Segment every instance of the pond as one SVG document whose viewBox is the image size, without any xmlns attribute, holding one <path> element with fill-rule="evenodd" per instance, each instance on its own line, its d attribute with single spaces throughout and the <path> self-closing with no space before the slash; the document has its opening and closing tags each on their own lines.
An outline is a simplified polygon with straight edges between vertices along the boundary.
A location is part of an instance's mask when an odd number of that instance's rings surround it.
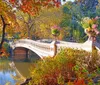
<svg viewBox="0 0 100 85">
<path fill-rule="evenodd" d="M 11 62 L 12 59 L 7 60 L 9 59 L 0 59 L 0 85 L 6 85 L 4 84 L 9 85 L 16 85 L 17 84 L 18 85 L 22 83 L 23 83 L 23 80 L 24 82 L 26 78 L 30 78 L 30 73 L 29 69 L 30 71 L 30 66 L 35 62 L 41 58 L 36 54 L 34 52 L 28 51 L 30 52 L 28 56 L 29 56 L 29 57 L 28 61 L 25 57 L 25 59 L 20 61 L 18 58 L 18 61 L 15 61 Z M 20 57 L 20 54 L 19 55 Z"/>
<path fill-rule="evenodd" d="M 12 75 L 16 75 L 16 73 L 15 72 L 5 71 L 7 72 L 0 72 L 0 85 L 6 85 L 4 84 L 8 83 L 12 85 L 14 85 L 16 82 L 17 81 L 11 78 L 11 73 Z"/>
<path fill-rule="evenodd" d="M 12 62 L 7 60 L 0 60 L 0 85 L 6 85 L 4 84 L 11 85 L 15 85 L 16 83 L 19 84 L 23 82 L 23 80 L 24 82 L 27 77 L 28 79 L 30 74 L 29 73 L 29 68 L 31 64 L 30 62 L 14 62 L 14 66 L 10 66 L 12 65 Z"/>
</svg>

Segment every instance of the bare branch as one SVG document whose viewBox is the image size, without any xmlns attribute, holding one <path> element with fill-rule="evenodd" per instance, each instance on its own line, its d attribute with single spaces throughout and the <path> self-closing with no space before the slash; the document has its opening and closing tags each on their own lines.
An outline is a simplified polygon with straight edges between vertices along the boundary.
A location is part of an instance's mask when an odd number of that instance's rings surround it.
<svg viewBox="0 0 100 85">
<path fill-rule="evenodd" d="M 4 19 L 2 15 L 0 15 L 3 25 L 5 25 L 5 23 Z"/>
</svg>

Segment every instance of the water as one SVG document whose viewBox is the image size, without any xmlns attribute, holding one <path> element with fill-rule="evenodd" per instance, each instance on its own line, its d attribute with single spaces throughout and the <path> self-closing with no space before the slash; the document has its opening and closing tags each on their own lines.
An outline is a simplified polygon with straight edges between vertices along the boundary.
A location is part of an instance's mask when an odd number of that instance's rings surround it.
<svg viewBox="0 0 100 85">
<path fill-rule="evenodd" d="M 38 60 L 40 59 L 40 57 L 34 53 L 30 51 L 30 54 L 32 55 L 29 55 L 30 57 L 29 61 L 25 60 L 27 59 L 23 60 L 23 62 L 19 60 L 16 62 L 14 60 L 14 67 L 12 63 L 11 65 L 11 61 L 6 60 L 4 59 L 0 59 L 0 85 L 6 85 L 4 84 L 9 85 L 18 85 L 22 83 L 23 83 L 23 80 L 24 82 L 26 78 L 30 78 L 30 70 L 29 72 L 30 67 L 32 64 L 33 63 Z M 9 64 L 10 63 L 10 66 Z"/>
<path fill-rule="evenodd" d="M 0 59 L 0 85 L 6 85 L 4 84 L 11 85 L 15 85 L 17 83 L 18 84 L 22 83 L 25 79 L 29 77 L 29 71 L 30 63 L 26 62 L 14 62 L 15 66 L 13 69 L 9 64 L 10 62 L 6 60 L 1 61 Z"/>
<path fill-rule="evenodd" d="M 16 74 L 14 70 L 10 68 L 9 63 L 8 61 L 5 61 L 5 60 L 0 60 L 0 85 L 5 85 L 7 82 L 10 83 L 10 85 L 14 85 L 16 83 L 16 80 L 13 79 L 11 76 L 11 75 L 16 76 Z M 11 82 L 11 83 L 10 82 Z"/>
<path fill-rule="evenodd" d="M 15 84 L 17 81 L 12 78 L 11 75 L 17 76 L 16 75 L 16 73 L 14 72 L 8 71 L 4 72 L 0 71 L 0 85 L 5 85 L 7 82 L 11 85 L 15 85 Z"/>
</svg>

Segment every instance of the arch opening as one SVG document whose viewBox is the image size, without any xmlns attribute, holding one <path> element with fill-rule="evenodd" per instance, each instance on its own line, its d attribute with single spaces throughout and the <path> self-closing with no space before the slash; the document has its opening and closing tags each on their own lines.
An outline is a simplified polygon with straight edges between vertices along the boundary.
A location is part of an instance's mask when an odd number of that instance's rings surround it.
<svg viewBox="0 0 100 85">
<path fill-rule="evenodd" d="M 27 61 L 36 62 L 34 61 L 38 60 L 42 58 L 36 53 L 26 48 L 22 47 L 16 47 L 13 51 L 14 55 L 12 57 L 14 61 Z"/>
</svg>

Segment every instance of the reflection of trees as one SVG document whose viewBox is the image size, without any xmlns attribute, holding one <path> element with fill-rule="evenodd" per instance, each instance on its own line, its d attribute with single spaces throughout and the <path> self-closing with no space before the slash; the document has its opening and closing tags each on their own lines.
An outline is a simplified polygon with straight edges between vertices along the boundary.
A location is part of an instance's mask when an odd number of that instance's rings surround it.
<svg viewBox="0 0 100 85">
<path fill-rule="evenodd" d="M 17 75 L 15 76 L 12 75 L 12 78 L 15 80 L 22 82 L 26 80 L 26 78 L 22 76 L 22 75 L 18 69 L 16 67 L 14 62 L 11 62 L 10 65 L 13 70 L 14 68 L 14 72 L 15 71 Z"/>
<path fill-rule="evenodd" d="M 29 51 L 29 56 L 30 62 L 35 62 L 40 59 L 40 55 L 39 57 L 34 51 L 33 53 L 30 49 Z"/>
<path fill-rule="evenodd" d="M 17 85 L 19 85 L 20 83 L 23 83 L 23 81 L 25 81 L 27 79 L 25 78 L 26 76 L 28 77 L 30 75 L 26 73 L 30 73 L 28 71 L 29 70 L 30 63 L 22 63 L 22 62 L 15 63 L 15 65 L 10 64 L 10 62 L 9 61 L 2 61 L 0 60 L 0 72 L 3 72 L 4 75 L 6 74 L 9 73 L 12 79 L 14 79 L 15 81 L 17 81 Z M 14 71 L 16 75 L 14 75 Z M 6 79 L 2 79 L 2 80 L 6 80 Z M 23 68 L 23 65 L 25 68 Z M 23 74 L 25 77 L 23 77 Z M 19 68 L 17 69 L 17 68 Z M 1 78 L 3 78 L 1 77 Z M 12 66 L 11 65 L 12 65 Z M 25 75 L 24 75 L 25 74 Z M 27 75 L 26 74 L 27 74 Z M 28 76 L 27 75 L 28 75 Z M 5 81 L 6 82 L 6 81 Z"/>
<path fill-rule="evenodd" d="M 10 62 L 8 60 L 4 60 L 0 59 L 0 74 L 1 72 L 0 77 L 0 85 L 12 85 L 9 83 L 12 82 L 10 83 L 15 83 L 15 80 L 12 78 L 11 78 L 10 74 L 13 74 L 14 76 L 15 73 L 13 69 L 11 68 L 10 67 L 8 63 Z M 11 81 L 9 82 L 7 81 Z M 8 80 L 8 79 L 9 79 L 10 80 Z"/>
<path fill-rule="evenodd" d="M 2 71 L 5 75 L 7 71 L 8 72 L 10 73 L 11 71 L 11 73 L 15 71 L 9 67 L 11 66 L 8 65 L 9 61 L 4 60 L 0 60 L 0 71 Z"/>
<path fill-rule="evenodd" d="M 29 70 L 31 63 L 27 62 L 14 62 L 17 69 L 21 74 L 22 75 L 27 78 L 28 76 L 29 78 Z"/>
</svg>

